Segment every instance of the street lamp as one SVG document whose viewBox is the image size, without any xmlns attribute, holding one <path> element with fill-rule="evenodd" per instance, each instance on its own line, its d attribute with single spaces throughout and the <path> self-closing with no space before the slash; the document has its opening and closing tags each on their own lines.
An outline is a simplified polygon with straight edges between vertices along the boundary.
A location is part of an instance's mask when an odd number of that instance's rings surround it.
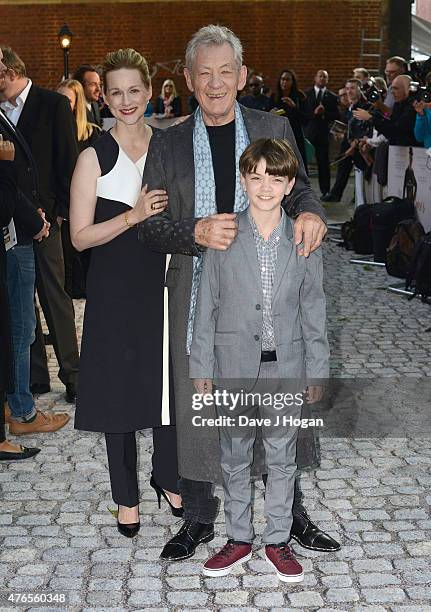
<svg viewBox="0 0 431 612">
<path fill-rule="evenodd" d="M 63 51 L 64 67 L 64 79 L 68 79 L 69 75 L 68 58 L 69 54 L 69 50 L 71 43 L 73 34 L 65 23 L 60 30 L 58 34 L 59 43 Z"/>
</svg>

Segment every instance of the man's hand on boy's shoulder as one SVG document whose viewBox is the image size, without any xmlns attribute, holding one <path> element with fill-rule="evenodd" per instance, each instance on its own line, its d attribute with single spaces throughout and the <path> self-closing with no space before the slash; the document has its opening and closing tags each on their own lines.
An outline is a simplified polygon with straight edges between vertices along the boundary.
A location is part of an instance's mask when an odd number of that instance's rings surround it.
<svg viewBox="0 0 431 612">
<path fill-rule="evenodd" d="M 222 213 L 213 215 L 200 219 L 195 226 L 195 243 L 202 247 L 207 247 L 219 250 L 227 250 L 235 239 L 238 231 L 235 213 Z"/>
<path fill-rule="evenodd" d="M 304 212 L 299 214 L 294 223 L 294 241 L 296 246 L 301 245 L 298 249 L 298 254 L 307 257 L 320 246 L 327 231 L 327 227 L 321 218 L 317 214 L 309 212 Z"/>
<path fill-rule="evenodd" d="M 209 394 L 211 394 L 213 389 L 212 379 L 193 379 L 193 384 L 196 391 L 198 393 L 202 395 Z"/>
</svg>

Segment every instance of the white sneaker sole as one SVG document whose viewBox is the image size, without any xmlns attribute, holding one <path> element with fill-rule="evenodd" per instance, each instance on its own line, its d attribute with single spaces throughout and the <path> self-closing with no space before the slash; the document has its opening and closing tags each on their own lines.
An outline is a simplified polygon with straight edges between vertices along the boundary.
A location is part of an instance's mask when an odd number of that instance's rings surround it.
<svg viewBox="0 0 431 612">
<path fill-rule="evenodd" d="M 265 558 L 268 564 L 276 571 L 277 575 L 281 582 L 282 581 L 288 583 L 295 583 L 302 582 L 304 578 L 304 573 L 302 572 L 301 574 L 290 576 L 280 573 L 270 559 L 265 554 Z"/>
<path fill-rule="evenodd" d="M 221 577 L 229 574 L 235 566 L 239 565 L 246 562 L 250 560 L 252 556 L 252 551 L 248 554 L 227 567 L 217 570 L 208 569 L 204 567 L 202 571 L 205 576 L 212 577 Z"/>
</svg>

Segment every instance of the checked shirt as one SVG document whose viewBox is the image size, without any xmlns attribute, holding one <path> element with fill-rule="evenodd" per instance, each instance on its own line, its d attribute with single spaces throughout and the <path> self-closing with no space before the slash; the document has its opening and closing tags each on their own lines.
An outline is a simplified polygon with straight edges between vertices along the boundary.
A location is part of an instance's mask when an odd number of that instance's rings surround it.
<svg viewBox="0 0 431 612">
<path fill-rule="evenodd" d="M 283 232 L 285 228 L 285 212 L 281 208 L 281 219 L 279 223 L 270 235 L 267 241 L 262 237 L 249 210 L 248 211 L 248 216 L 254 235 L 260 271 L 263 297 L 262 351 L 270 351 L 275 350 L 275 343 L 272 314 L 272 298 L 274 278 L 276 267 L 278 247 Z"/>
</svg>

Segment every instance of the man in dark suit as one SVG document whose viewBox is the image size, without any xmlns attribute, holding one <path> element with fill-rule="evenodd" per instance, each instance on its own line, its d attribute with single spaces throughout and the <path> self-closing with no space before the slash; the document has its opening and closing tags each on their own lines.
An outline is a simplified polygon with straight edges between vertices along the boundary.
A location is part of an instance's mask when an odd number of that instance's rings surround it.
<svg viewBox="0 0 431 612">
<path fill-rule="evenodd" d="M 148 248 L 172 254 L 165 285 L 169 288 L 169 332 L 173 369 L 180 482 L 185 522 L 178 534 L 167 543 L 161 555 L 163 559 L 176 560 L 192 557 L 199 542 L 209 542 L 214 536 L 214 523 L 218 509 L 218 499 L 214 496 L 213 485 L 220 477 L 220 451 L 217 431 L 211 427 L 203 429 L 192 426 L 191 415 L 193 387 L 189 377 L 188 346 L 192 330 L 190 313 L 195 298 L 195 264 L 207 247 L 226 250 L 236 237 L 237 229 L 234 212 L 244 208 L 238 174 L 238 158 L 247 141 L 252 142 L 262 137 L 284 138 L 290 142 L 299 160 L 300 156 L 291 127 L 287 119 L 268 113 L 246 108 L 236 103 L 236 95 L 245 85 L 247 70 L 242 63 L 242 45 L 232 31 L 220 26 L 211 25 L 200 29 L 188 44 L 186 55 L 185 81 L 199 103 L 199 110 L 180 125 L 154 133 L 150 145 L 143 179 L 149 189 L 162 188 L 167 190 L 169 198 L 168 209 L 140 226 L 140 237 Z M 295 243 L 306 256 L 319 245 L 326 231 L 324 212 L 310 186 L 301 161 L 294 189 L 286 202 L 286 211 L 295 218 Z M 311 522 L 301 502 L 302 496 L 297 482 L 295 497 L 292 536 L 307 548 L 326 551 L 337 550 L 340 545 Z M 298 445 L 297 455 L 298 465 L 316 465 L 317 459 L 310 448 L 300 450 Z M 254 334 L 254 342 L 261 343 L 260 335 Z"/>
<path fill-rule="evenodd" d="M 51 225 L 49 238 L 35 245 L 36 261 L 36 287 L 60 368 L 59 377 L 66 387 L 66 400 L 72 403 L 75 398 L 79 359 L 73 304 L 64 289 L 65 277 L 60 228 L 61 220 L 68 217 L 70 183 L 78 153 L 76 138 L 76 129 L 68 100 L 60 94 L 37 87 L 27 77 L 24 63 L 13 50 L 3 48 L 3 60 L 8 69 L 5 77 L 0 84 L 0 97 L 1 107 L 10 122 L 18 128 L 35 163 L 35 170 L 28 162 L 23 152 L 19 148 L 16 153 L 16 160 L 21 172 L 20 187 L 36 208 L 42 209 Z M 39 314 L 37 310 L 36 340 L 32 347 L 31 379 L 33 393 L 40 393 L 50 391 L 50 381 L 46 354 Z"/>
<path fill-rule="evenodd" d="M 73 76 L 74 79 L 80 82 L 83 87 L 86 100 L 87 110 L 87 118 L 89 122 L 97 125 L 102 128 L 102 122 L 99 104 L 99 99 L 101 95 L 101 89 L 100 76 L 94 67 L 90 65 L 81 65 L 76 71 Z"/>
<path fill-rule="evenodd" d="M 307 123 L 305 130 L 305 134 L 315 148 L 315 153 L 318 169 L 319 186 L 323 196 L 330 191 L 329 141 L 329 129 L 330 123 L 338 118 L 338 112 L 337 97 L 335 93 L 326 88 L 329 79 L 328 72 L 324 70 L 318 70 L 314 79 L 314 86 L 306 91 L 306 98 L 304 102 L 304 110 L 306 115 Z"/>
</svg>

